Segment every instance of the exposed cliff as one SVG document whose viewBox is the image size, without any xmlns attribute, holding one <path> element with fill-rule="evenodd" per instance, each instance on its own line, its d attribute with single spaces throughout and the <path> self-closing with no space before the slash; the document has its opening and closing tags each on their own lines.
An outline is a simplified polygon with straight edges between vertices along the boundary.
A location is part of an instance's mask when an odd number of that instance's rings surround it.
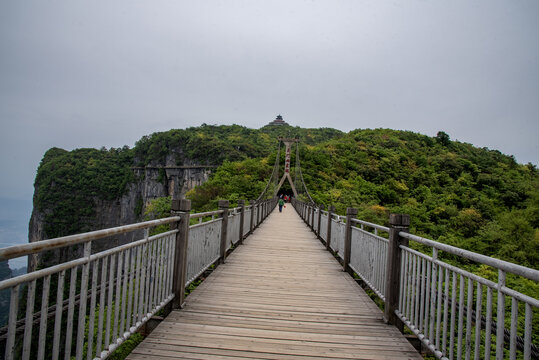
<svg viewBox="0 0 539 360">
<path fill-rule="evenodd" d="M 8 318 L 9 314 L 10 290 L 9 289 L 5 289 L 0 291 L 0 327 L 7 323 Z M 12 277 L 12 272 L 8 265 L 8 261 L 0 261 L 0 280 L 8 279 Z"/>
<path fill-rule="evenodd" d="M 187 166 L 174 166 L 168 161 L 164 164 L 155 164 L 145 167 L 132 167 L 128 170 L 132 172 L 132 183 L 126 184 L 126 188 L 122 195 L 114 198 L 102 196 L 95 192 L 91 192 L 84 202 L 84 206 L 79 209 L 74 208 L 68 204 L 64 206 L 72 210 L 70 217 L 76 224 L 69 224 L 62 219 L 57 219 L 57 213 L 64 213 L 63 207 L 56 204 L 52 207 L 41 207 L 37 200 L 40 193 L 59 187 L 59 179 L 50 187 L 36 182 L 35 189 L 34 205 L 29 227 L 29 242 L 32 242 L 73 233 L 114 227 L 134 223 L 141 220 L 146 205 L 152 200 L 156 198 L 171 196 L 180 198 L 184 197 L 186 192 L 208 180 L 213 167 L 205 165 L 192 164 Z M 126 236 L 117 236 L 110 240 L 94 242 L 93 247 L 93 253 L 98 251 L 132 241 L 134 237 L 141 234 L 133 233 Z M 54 261 L 66 261 L 81 253 L 82 247 L 75 247 L 50 254 L 46 257 Z M 67 202 L 71 197 L 75 199 L 80 196 L 74 188 L 72 192 L 63 193 L 62 200 Z M 37 264 L 37 258 L 30 261 L 29 268 L 34 269 Z M 93 157 L 82 160 L 88 164 L 93 162 Z M 73 179 L 65 178 L 67 184 L 73 183 Z M 70 164 L 77 168 L 81 167 L 80 164 Z"/>
</svg>

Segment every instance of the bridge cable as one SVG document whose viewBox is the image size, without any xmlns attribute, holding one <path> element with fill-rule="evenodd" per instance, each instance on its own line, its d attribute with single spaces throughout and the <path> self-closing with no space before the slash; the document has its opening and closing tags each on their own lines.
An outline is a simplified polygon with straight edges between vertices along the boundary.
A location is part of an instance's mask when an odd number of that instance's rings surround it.
<svg viewBox="0 0 539 360">
<path fill-rule="evenodd" d="M 266 194 L 268 191 L 269 187 L 272 182 L 278 182 L 279 158 L 280 160 L 280 145 L 281 141 L 278 141 L 278 147 L 275 162 L 272 173 L 265 188 L 256 200 L 257 201 L 261 200 Z"/>
<path fill-rule="evenodd" d="M 309 193 L 304 181 L 302 174 L 300 161 L 299 150 L 299 141 L 296 145 L 296 162 L 295 181 L 297 181 L 298 175 L 299 172 L 299 178 L 301 181 L 302 188 L 305 190 L 305 194 L 306 194 L 310 202 L 313 204 L 315 203 Z M 298 188 L 297 184 L 295 188 Z"/>
</svg>

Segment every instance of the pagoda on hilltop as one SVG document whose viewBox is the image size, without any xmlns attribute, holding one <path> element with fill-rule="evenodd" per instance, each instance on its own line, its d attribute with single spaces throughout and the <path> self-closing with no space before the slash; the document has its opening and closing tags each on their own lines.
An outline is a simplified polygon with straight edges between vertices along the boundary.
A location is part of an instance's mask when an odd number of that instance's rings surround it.
<svg viewBox="0 0 539 360">
<path fill-rule="evenodd" d="M 271 122 L 267 125 L 289 125 L 289 124 L 285 122 L 280 114 L 279 114 L 274 121 Z"/>
</svg>

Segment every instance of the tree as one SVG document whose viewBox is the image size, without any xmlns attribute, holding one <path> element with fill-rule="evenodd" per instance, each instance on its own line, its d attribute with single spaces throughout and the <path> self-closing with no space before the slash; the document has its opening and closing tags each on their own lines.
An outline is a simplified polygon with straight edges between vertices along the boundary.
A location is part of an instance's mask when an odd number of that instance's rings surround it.
<svg viewBox="0 0 539 360">
<path fill-rule="evenodd" d="M 445 146 L 449 145 L 450 141 L 450 138 L 448 134 L 442 131 L 439 131 L 437 134 L 436 138 L 439 143 L 443 146 Z"/>
</svg>

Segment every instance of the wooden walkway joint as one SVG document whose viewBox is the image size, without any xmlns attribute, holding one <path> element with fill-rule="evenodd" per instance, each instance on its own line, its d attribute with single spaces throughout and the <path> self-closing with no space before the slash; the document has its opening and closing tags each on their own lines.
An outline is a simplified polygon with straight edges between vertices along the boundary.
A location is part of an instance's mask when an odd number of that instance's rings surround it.
<svg viewBox="0 0 539 360">
<path fill-rule="evenodd" d="M 246 241 L 227 258 L 226 264 L 220 266 L 193 292 L 187 297 L 184 309 L 173 312 L 129 355 L 128 359 L 304 359 L 423 359 L 395 327 L 385 324 L 382 319 L 382 312 L 337 262 L 302 221 L 291 206 L 287 206 L 280 214 L 276 209 Z"/>
</svg>

